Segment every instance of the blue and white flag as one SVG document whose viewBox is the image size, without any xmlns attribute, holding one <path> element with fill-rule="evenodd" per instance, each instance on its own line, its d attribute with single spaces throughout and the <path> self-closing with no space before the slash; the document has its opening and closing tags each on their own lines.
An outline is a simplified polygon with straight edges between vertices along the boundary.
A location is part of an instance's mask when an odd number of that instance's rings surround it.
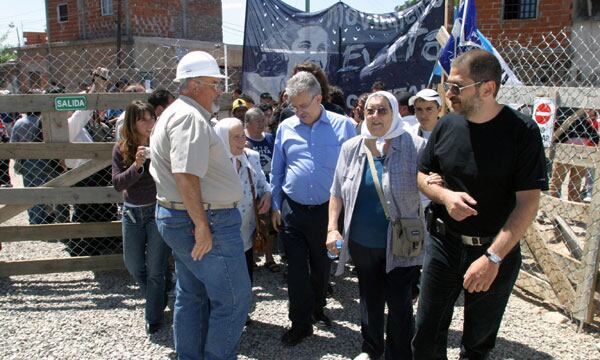
<svg viewBox="0 0 600 360">
<path fill-rule="evenodd" d="M 437 66 L 432 75 L 437 75 L 436 72 L 442 70 L 447 74 L 449 74 L 452 61 L 456 57 L 465 52 L 474 48 L 480 48 L 485 50 L 496 56 L 500 63 L 503 71 L 502 80 L 502 85 L 522 85 L 522 83 L 486 37 L 477 29 L 475 0 L 461 0 L 458 11 L 455 15 L 455 19 L 449 39 L 440 53 L 439 58 L 439 65 L 441 69 Z"/>
</svg>

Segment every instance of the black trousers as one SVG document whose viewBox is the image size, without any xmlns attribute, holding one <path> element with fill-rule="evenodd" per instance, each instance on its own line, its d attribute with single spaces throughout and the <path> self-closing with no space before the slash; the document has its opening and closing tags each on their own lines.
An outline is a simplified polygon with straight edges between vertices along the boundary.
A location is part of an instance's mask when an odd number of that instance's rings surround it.
<svg viewBox="0 0 600 360">
<path fill-rule="evenodd" d="M 416 332 L 412 343 L 414 360 L 431 360 L 446 359 L 448 331 L 452 318 L 455 303 L 460 293 L 464 291 L 464 320 L 460 359 L 479 360 L 487 359 L 495 344 L 496 338 L 503 315 L 521 266 L 520 246 L 516 246 L 505 258 L 500 265 L 498 275 L 487 292 L 469 293 L 463 290 L 463 276 L 470 265 L 484 254 L 488 246 L 466 246 L 458 239 L 438 234 L 432 233 L 426 244 L 426 250 L 421 277 L 421 285 L 416 320 Z"/>
<path fill-rule="evenodd" d="M 360 304 L 361 312 L 361 333 L 363 338 L 362 351 L 368 353 L 372 359 L 378 359 L 385 353 L 385 359 L 395 360 L 412 359 L 411 342 L 414 332 L 414 318 L 412 304 L 412 288 L 419 266 L 403 267 L 398 267 L 386 274 L 386 249 L 377 249 L 365 247 L 350 240 L 349 247 L 350 254 L 356 267 L 359 283 Z M 385 344 L 384 343 L 384 327 L 385 317 L 384 310 L 386 302 L 388 307 Z"/>
<path fill-rule="evenodd" d="M 283 226 L 281 234 L 282 241 L 288 258 L 288 274 L 289 316 L 293 327 L 301 327 L 306 328 L 311 326 L 311 315 L 322 313 L 326 303 L 326 289 L 331 261 L 327 256 L 325 243 L 327 233 L 328 211 L 328 203 L 315 206 L 307 206 L 296 203 L 287 197 L 283 198 L 282 209 Z"/>
<path fill-rule="evenodd" d="M 253 249 L 252 247 L 246 251 L 245 252 L 245 256 L 247 267 L 247 268 L 251 283 L 253 283 L 253 276 L 254 258 Z"/>
</svg>

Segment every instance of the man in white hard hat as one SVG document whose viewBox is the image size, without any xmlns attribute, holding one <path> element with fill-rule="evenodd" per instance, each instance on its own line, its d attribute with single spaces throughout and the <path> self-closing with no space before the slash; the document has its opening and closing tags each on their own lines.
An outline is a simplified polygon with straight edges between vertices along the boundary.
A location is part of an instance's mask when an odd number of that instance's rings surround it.
<svg viewBox="0 0 600 360">
<path fill-rule="evenodd" d="M 248 313 L 251 297 L 251 289 L 240 232 L 241 218 L 236 206 L 242 195 L 242 185 L 226 152 L 224 145 L 210 124 L 211 113 L 219 110 L 218 101 L 223 89 L 220 70 L 214 58 L 206 52 L 196 51 L 187 54 L 179 62 L 175 81 L 180 82 L 180 96 L 162 114 L 155 126 L 150 140 L 151 158 L 150 171 L 156 183 L 157 191 L 156 221 L 163 239 L 172 250 L 175 259 L 177 282 L 174 312 L 174 340 L 179 359 L 235 359 L 240 338 Z"/>
</svg>

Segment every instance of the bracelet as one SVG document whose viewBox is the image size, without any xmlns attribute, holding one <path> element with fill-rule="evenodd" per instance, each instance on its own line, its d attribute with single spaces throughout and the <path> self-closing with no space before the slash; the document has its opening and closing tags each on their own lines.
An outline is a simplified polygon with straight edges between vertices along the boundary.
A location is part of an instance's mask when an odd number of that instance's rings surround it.
<svg viewBox="0 0 600 360">
<path fill-rule="evenodd" d="M 328 234 L 333 231 L 338 231 L 338 229 L 328 229 L 327 234 Z"/>
</svg>

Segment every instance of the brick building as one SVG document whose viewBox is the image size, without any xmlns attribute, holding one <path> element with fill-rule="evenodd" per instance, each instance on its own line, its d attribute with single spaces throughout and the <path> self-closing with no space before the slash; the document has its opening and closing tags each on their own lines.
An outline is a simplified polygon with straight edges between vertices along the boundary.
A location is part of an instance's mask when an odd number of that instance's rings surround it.
<svg viewBox="0 0 600 360">
<path fill-rule="evenodd" d="M 47 9 L 48 25 L 51 42 L 97 39 L 116 37 L 119 28 L 122 37 L 130 40 L 135 36 L 169 38 L 215 42 L 222 42 L 222 17 L 220 0 L 47 0 Z"/>
<path fill-rule="evenodd" d="M 572 24 L 573 0 L 476 0 L 478 23 L 479 30 L 493 41 L 501 37 L 506 37 L 515 39 L 520 38 L 525 34 L 557 33 L 563 29 L 570 28 Z"/>
<path fill-rule="evenodd" d="M 544 74 L 539 75 L 541 82 L 558 84 L 564 82 L 577 83 L 578 79 L 591 76 L 600 79 L 598 69 L 590 65 L 590 59 L 600 60 L 600 48 L 596 39 L 600 38 L 600 0 L 476 0 L 478 28 L 495 46 L 502 54 L 512 54 L 521 64 L 529 62 L 532 66 L 525 66 L 516 71 L 529 71 L 534 70 Z"/>
</svg>

